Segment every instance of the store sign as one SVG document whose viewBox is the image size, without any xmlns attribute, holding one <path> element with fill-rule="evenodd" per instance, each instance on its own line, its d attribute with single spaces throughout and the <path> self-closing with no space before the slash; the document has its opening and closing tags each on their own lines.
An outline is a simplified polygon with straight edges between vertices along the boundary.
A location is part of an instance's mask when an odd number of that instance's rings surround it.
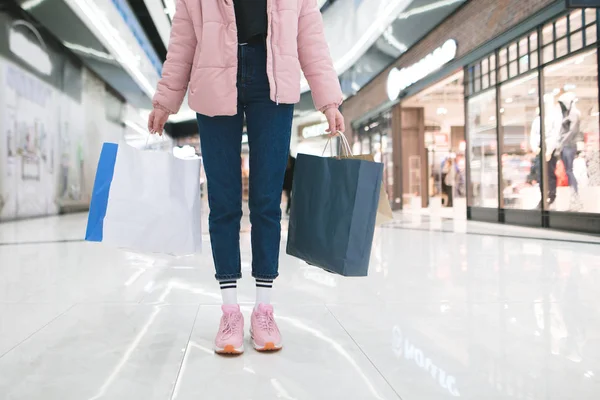
<svg viewBox="0 0 600 400">
<path fill-rule="evenodd" d="M 306 126 L 307 127 L 302 128 L 301 135 L 303 138 L 307 139 L 321 136 L 326 135 L 326 131 L 329 127 L 328 123 L 327 122 L 323 122 L 318 124 Z"/>
<path fill-rule="evenodd" d="M 396 100 L 401 91 L 416 83 L 430 74 L 436 71 L 455 58 L 457 53 L 457 42 L 453 39 L 448 39 L 442 46 L 438 48 L 421 60 L 414 64 L 408 67 L 400 69 L 394 68 L 389 73 L 387 84 L 387 92 L 390 100 Z"/>
</svg>

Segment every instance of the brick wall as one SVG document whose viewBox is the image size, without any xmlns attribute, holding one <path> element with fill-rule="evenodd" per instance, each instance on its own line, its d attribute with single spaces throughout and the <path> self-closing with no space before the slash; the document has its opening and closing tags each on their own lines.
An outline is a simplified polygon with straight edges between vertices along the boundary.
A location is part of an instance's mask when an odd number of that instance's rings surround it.
<svg viewBox="0 0 600 400">
<path fill-rule="evenodd" d="M 414 46 L 390 67 L 378 76 L 354 96 L 350 98 L 344 103 L 342 111 L 346 119 L 347 127 L 353 121 L 387 101 L 386 84 L 388 74 L 392 67 L 402 68 L 413 64 L 421 59 L 443 44 L 447 39 L 454 38 L 458 43 L 458 51 L 457 58 L 464 56 L 512 27 L 517 25 L 528 17 L 555 2 L 555 0 L 469 0 L 465 5 L 435 28 L 422 40 Z"/>
</svg>

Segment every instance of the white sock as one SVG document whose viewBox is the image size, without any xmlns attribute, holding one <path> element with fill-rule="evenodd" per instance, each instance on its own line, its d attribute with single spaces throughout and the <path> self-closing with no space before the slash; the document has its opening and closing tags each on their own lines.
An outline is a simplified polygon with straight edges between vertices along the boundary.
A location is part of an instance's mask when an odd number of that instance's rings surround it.
<svg viewBox="0 0 600 400">
<path fill-rule="evenodd" d="M 259 304 L 271 304 L 271 297 L 273 282 L 273 280 L 263 279 L 256 279 L 256 301 L 255 310 Z"/>
<path fill-rule="evenodd" d="M 220 284 L 221 291 L 223 303 L 225 305 L 234 305 L 238 304 L 237 297 L 237 280 L 225 280 L 219 282 Z"/>
</svg>

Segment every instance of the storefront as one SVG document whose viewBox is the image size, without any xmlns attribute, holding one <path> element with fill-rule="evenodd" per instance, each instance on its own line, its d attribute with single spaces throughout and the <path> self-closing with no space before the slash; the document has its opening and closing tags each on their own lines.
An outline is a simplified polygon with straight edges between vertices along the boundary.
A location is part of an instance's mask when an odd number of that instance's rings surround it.
<svg viewBox="0 0 600 400">
<path fill-rule="evenodd" d="M 297 129 L 292 129 L 292 135 L 297 135 L 292 142 L 292 157 L 299 153 L 315 155 L 321 156 L 325 150 L 328 156 L 333 151 L 336 156 L 338 151 L 337 144 L 337 139 L 331 149 L 328 145 L 329 137 L 326 132 L 328 128 L 328 124 L 323 115 L 321 114 L 314 118 L 310 118 L 306 121 L 300 121 L 297 125 L 293 126 Z"/>
<path fill-rule="evenodd" d="M 347 102 L 343 112 L 351 122 L 355 145 L 365 152 L 366 128 L 388 115 L 386 135 L 391 151 L 386 167 L 392 170 L 389 193 L 391 202 L 399 208 L 406 208 L 454 206 L 454 212 L 475 220 L 598 233 L 600 229 L 600 143 L 598 64 L 598 11 L 594 9 L 567 9 L 564 1 L 532 1 L 528 8 L 512 0 L 510 5 L 492 15 L 486 11 L 488 0 L 468 2 Z M 465 34 L 465 26 L 471 32 L 481 32 L 481 43 Z M 493 31 L 503 25 L 505 31 Z"/>
</svg>

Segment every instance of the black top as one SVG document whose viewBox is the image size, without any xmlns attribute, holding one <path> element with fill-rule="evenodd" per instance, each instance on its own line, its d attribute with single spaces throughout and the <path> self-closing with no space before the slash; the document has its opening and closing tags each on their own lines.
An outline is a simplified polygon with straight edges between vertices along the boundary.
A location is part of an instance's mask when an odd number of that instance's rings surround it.
<svg viewBox="0 0 600 400">
<path fill-rule="evenodd" d="M 238 32 L 238 40 L 240 44 L 249 42 L 262 38 L 260 37 L 266 38 L 267 34 L 267 26 L 268 22 L 267 15 L 267 0 L 233 0 L 234 4 L 237 28 Z"/>
</svg>

